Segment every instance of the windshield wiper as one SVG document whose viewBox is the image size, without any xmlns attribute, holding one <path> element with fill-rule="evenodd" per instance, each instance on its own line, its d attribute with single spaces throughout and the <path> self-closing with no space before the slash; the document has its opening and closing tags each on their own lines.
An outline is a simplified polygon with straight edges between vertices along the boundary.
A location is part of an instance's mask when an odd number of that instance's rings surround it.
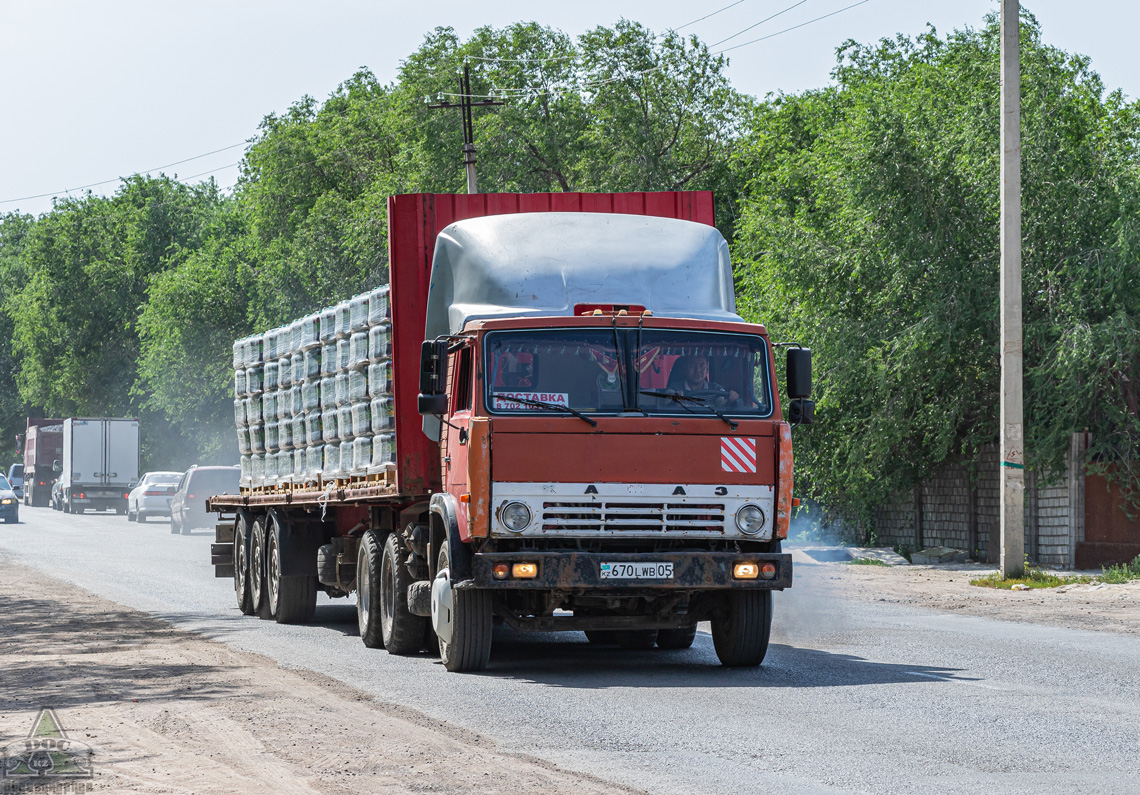
<svg viewBox="0 0 1140 795">
<path fill-rule="evenodd" d="M 737 429 L 738 423 L 730 419 L 716 408 L 708 404 L 704 398 L 685 395 L 677 392 L 640 391 L 639 394 L 644 395 L 670 399 L 691 413 L 697 413 L 685 403 L 687 402 L 696 403 L 702 407 L 708 409 L 725 422 L 733 430 Z"/>
<path fill-rule="evenodd" d="M 541 408 L 560 410 L 567 412 L 585 421 L 594 427 L 597 427 L 597 422 L 590 417 L 575 409 L 565 405 L 519 397 L 508 394 L 500 393 L 492 393 L 493 397 L 498 397 L 506 401 L 510 401 Z"/>
</svg>

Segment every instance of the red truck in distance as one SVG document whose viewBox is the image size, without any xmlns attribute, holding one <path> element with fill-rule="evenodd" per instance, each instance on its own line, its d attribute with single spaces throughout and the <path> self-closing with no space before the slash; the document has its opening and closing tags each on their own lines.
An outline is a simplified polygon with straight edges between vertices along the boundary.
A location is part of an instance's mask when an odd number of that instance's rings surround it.
<svg viewBox="0 0 1140 795">
<path fill-rule="evenodd" d="M 791 428 L 812 420 L 810 350 L 772 345 L 762 325 L 747 323 L 737 314 L 727 245 L 715 227 L 711 193 L 407 195 L 389 198 L 389 287 L 235 345 L 235 407 L 243 469 L 240 494 L 212 496 L 207 507 L 221 515 L 212 554 L 216 576 L 233 577 L 240 610 L 289 624 L 311 619 L 318 590 L 337 597 L 356 592 L 359 631 L 365 644 L 402 655 L 437 646 L 448 671 L 473 671 L 488 665 L 495 623 L 531 631 L 584 631 L 591 642 L 634 648 L 685 648 L 693 643 L 698 622 L 710 621 L 716 654 L 725 666 L 758 666 L 767 652 L 774 591 L 792 586 L 792 562 L 782 549 L 793 505 Z M 777 385 L 777 350 L 786 361 L 786 399 Z"/>
<path fill-rule="evenodd" d="M 25 505 L 44 507 L 50 504 L 52 486 L 58 476 L 53 470 L 54 462 L 63 460 L 63 419 L 28 418 L 24 442 L 24 493 L 23 500 Z"/>
</svg>

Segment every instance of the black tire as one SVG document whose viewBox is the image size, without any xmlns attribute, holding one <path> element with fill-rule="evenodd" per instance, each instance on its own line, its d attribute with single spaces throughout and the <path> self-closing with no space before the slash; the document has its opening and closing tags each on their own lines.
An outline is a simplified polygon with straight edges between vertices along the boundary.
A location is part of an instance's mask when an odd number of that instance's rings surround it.
<svg viewBox="0 0 1140 795">
<path fill-rule="evenodd" d="M 235 522 L 233 553 L 235 597 L 240 611 L 244 615 L 253 615 L 257 612 L 251 596 L 249 577 L 249 546 L 250 524 L 248 516 L 244 513 L 239 515 Z"/>
<path fill-rule="evenodd" d="M 180 532 L 177 519 L 172 513 L 170 521 L 170 530 L 171 534 L 179 534 Z"/>
<path fill-rule="evenodd" d="M 657 646 L 662 649 L 673 650 L 678 650 L 687 649 L 691 647 L 695 640 L 697 629 L 695 624 L 690 627 L 675 629 L 660 630 L 656 640 Z"/>
<path fill-rule="evenodd" d="M 122 506 L 118 506 L 116 510 L 117 515 L 124 515 L 126 512 L 126 508 Z"/>
<path fill-rule="evenodd" d="M 381 569 L 383 552 L 379 534 L 375 531 L 367 531 L 364 535 L 359 546 L 357 561 L 357 609 L 359 633 L 364 645 L 369 648 L 384 648 L 380 601 Z"/>
<path fill-rule="evenodd" d="M 185 519 L 180 518 L 179 523 L 179 530 L 182 535 L 191 535 L 192 529 L 188 524 Z"/>
<path fill-rule="evenodd" d="M 133 513 L 128 509 L 127 514 L 127 518 L 128 522 L 133 522 L 137 521 L 137 513 Z"/>
<path fill-rule="evenodd" d="M 269 609 L 278 624 L 301 624 L 311 621 L 315 612 L 317 591 L 317 576 L 281 576 L 281 561 L 285 545 L 289 539 L 288 534 L 283 532 L 281 522 L 275 513 L 269 520 L 270 526 L 267 533 L 266 567 Z"/>
<path fill-rule="evenodd" d="M 772 616 L 772 593 L 767 590 L 742 590 L 728 593 L 728 609 L 722 617 L 712 619 L 712 634 L 716 653 L 722 665 L 730 667 L 759 666 L 762 662 L 768 649 Z"/>
<path fill-rule="evenodd" d="M 487 666 L 490 657 L 493 623 L 492 596 L 490 590 L 480 589 L 452 590 L 452 635 L 450 643 L 438 638 L 441 659 L 446 669 L 451 672 L 470 672 L 482 670 Z M 449 568 L 449 558 L 446 539 L 437 560 L 437 572 Z"/>
<path fill-rule="evenodd" d="M 648 650 L 653 648 L 657 641 L 658 635 L 658 630 L 623 630 L 616 632 L 616 640 L 619 647 L 626 650 Z"/>
<path fill-rule="evenodd" d="M 266 525 L 267 517 L 259 516 L 254 521 L 251 532 L 249 554 L 250 587 L 251 603 L 260 618 L 269 620 L 273 617 L 268 597 L 266 570 L 266 554 L 267 536 Z"/>
<path fill-rule="evenodd" d="M 427 633 L 425 623 L 429 623 L 431 619 L 411 614 L 408 608 L 408 586 L 414 581 L 403 562 L 408 550 L 402 549 L 397 534 L 391 532 L 384 543 L 380 567 L 379 600 L 379 613 L 383 645 L 390 654 L 401 655 L 415 654 L 423 648 Z"/>
<path fill-rule="evenodd" d="M 147 523 L 147 515 L 137 511 L 135 521 L 139 523 Z"/>
</svg>

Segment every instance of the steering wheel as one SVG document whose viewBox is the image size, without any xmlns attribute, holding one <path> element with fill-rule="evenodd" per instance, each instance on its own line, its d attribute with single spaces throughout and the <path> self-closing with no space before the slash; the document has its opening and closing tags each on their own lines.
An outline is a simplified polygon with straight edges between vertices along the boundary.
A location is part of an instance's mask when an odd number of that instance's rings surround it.
<svg viewBox="0 0 1140 795">
<path fill-rule="evenodd" d="M 727 400 L 729 396 L 728 392 L 724 390 L 715 388 L 705 388 L 707 389 L 689 390 L 683 394 L 687 397 L 706 399 L 718 399 L 723 398 Z"/>
</svg>

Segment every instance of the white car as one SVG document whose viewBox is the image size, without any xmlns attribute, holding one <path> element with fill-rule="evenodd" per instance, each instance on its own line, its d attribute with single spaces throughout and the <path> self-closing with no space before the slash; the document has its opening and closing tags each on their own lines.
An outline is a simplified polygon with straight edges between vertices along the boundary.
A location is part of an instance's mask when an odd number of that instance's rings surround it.
<svg viewBox="0 0 1140 795">
<path fill-rule="evenodd" d="M 169 517 L 171 512 L 170 504 L 178 483 L 183 473 L 171 471 L 147 472 L 130 493 L 128 497 L 127 517 L 129 521 L 145 522 L 149 516 Z"/>
</svg>

